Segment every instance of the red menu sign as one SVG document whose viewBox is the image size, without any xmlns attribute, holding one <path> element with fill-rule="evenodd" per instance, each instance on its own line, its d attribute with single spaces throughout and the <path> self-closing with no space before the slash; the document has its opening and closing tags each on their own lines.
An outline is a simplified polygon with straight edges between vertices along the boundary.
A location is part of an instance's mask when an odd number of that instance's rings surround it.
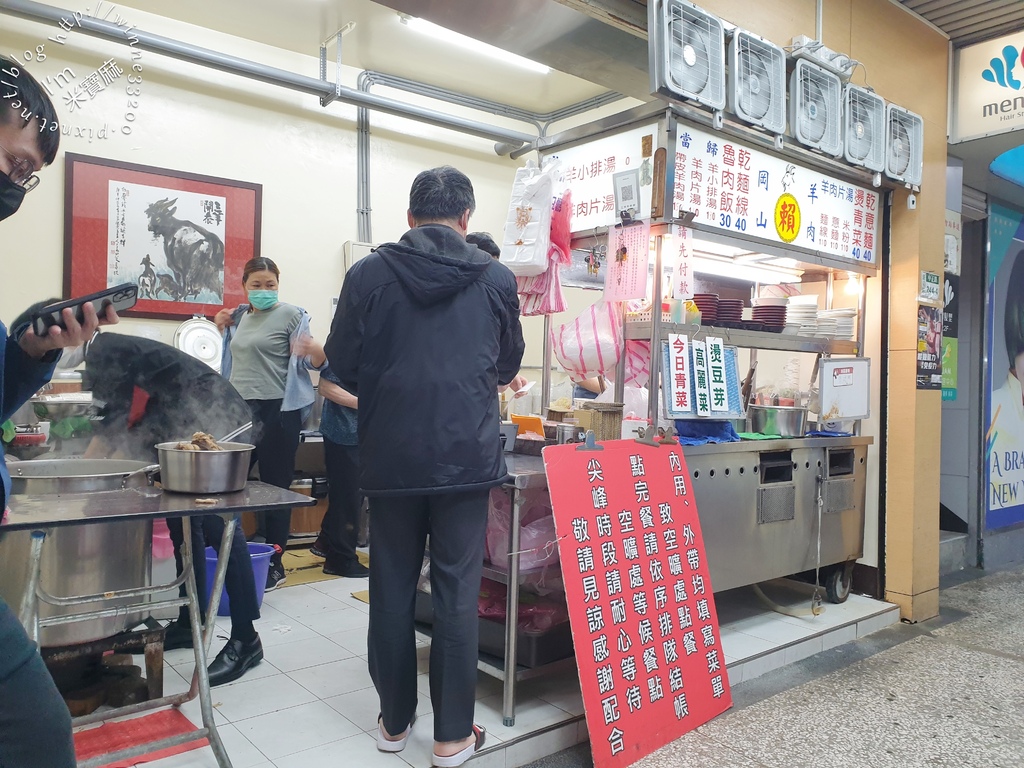
<svg viewBox="0 0 1024 768">
<path fill-rule="evenodd" d="M 679 445 L 649 446 L 630 439 L 600 443 L 601 450 L 584 450 L 575 445 L 550 446 L 543 453 L 559 544 L 566 593 L 586 714 L 596 768 L 624 768 L 725 711 L 732 703 L 696 504 L 692 495 L 685 460 Z"/>
</svg>

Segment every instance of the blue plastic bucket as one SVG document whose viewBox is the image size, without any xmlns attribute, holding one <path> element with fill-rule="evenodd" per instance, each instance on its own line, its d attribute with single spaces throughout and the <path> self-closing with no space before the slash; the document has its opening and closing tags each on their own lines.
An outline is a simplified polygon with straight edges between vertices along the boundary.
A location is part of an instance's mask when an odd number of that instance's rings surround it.
<svg viewBox="0 0 1024 768">
<path fill-rule="evenodd" d="M 257 605 L 262 605 L 271 558 L 275 550 L 273 546 L 265 544 L 248 542 L 247 545 L 252 565 L 256 591 Z M 217 551 L 211 547 L 206 547 L 207 605 L 211 596 L 217 561 Z M 223 589 L 217 616 L 225 617 L 230 615 L 230 607 L 226 587 Z"/>
</svg>

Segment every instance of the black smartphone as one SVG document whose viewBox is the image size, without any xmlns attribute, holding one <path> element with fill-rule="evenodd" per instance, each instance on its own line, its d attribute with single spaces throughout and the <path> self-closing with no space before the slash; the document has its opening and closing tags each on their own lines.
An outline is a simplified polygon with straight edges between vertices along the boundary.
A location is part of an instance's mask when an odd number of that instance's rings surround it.
<svg viewBox="0 0 1024 768">
<path fill-rule="evenodd" d="M 138 297 L 138 286 L 132 283 L 125 283 L 87 296 L 71 299 L 41 308 L 32 314 L 32 327 L 37 336 L 45 336 L 51 326 L 57 325 L 62 329 L 66 329 L 62 314 L 63 309 L 70 308 L 74 310 L 76 320 L 80 323 L 84 322 L 84 313 L 83 308 L 86 303 L 91 303 L 98 316 L 103 317 L 107 307 L 113 305 L 115 311 L 120 312 L 134 306 Z"/>
</svg>

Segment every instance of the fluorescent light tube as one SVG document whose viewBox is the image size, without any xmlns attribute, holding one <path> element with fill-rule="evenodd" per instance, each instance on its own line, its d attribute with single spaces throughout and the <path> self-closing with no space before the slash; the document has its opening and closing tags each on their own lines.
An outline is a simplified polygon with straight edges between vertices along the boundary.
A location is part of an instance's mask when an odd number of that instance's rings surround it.
<svg viewBox="0 0 1024 768">
<path fill-rule="evenodd" d="M 429 36 L 436 40 L 453 45 L 493 58 L 502 62 L 542 74 L 546 74 L 550 71 L 550 67 L 443 27 L 423 19 L 404 15 L 400 15 L 401 21 L 406 24 L 409 28 Z"/>
</svg>

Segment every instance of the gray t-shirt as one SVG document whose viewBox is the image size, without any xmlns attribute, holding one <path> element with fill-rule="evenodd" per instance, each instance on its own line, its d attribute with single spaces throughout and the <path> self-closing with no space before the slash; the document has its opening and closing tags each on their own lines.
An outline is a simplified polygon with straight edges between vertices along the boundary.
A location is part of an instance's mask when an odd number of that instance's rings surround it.
<svg viewBox="0 0 1024 768">
<path fill-rule="evenodd" d="M 283 398 L 291 350 L 290 337 L 300 323 L 302 311 L 293 305 L 280 303 L 270 310 L 249 312 L 242 316 L 231 342 L 232 363 L 230 381 L 245 400 L 270 400 Z"/>
</svg>

